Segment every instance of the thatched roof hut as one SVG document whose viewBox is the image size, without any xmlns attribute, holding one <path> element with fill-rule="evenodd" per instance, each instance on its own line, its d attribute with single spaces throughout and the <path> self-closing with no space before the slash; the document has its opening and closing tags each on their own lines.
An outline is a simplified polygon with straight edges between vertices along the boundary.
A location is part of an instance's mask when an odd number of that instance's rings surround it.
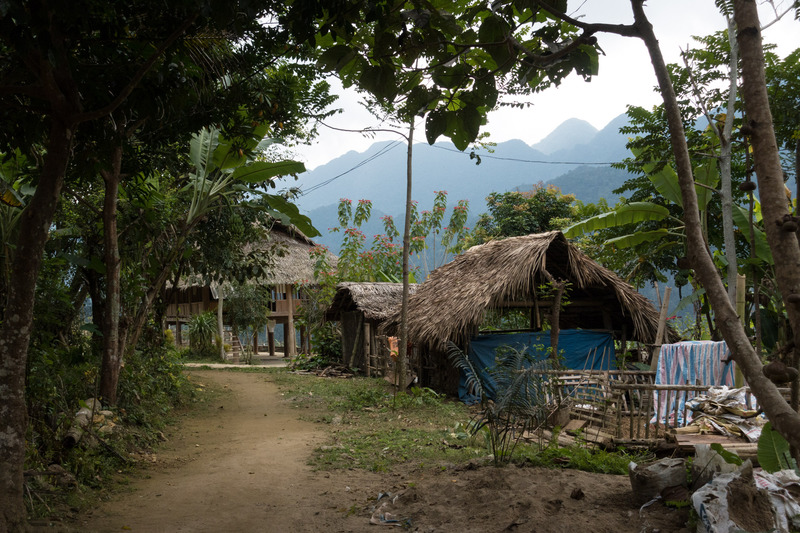
<svg viewBox="0 0 800 533">
<path fill-rule="evenodd" d="M 338 315 L 343 312 L 356 311 L 363 313 L 364 317 L 370 320 L 381 322 L 386 319 L 400 302 L 402 297 L 402 283 L 374 282 L 342 282 L 337 285 L 337 291 L 331 304 L 326 313 L 326 317 L 330 320 L 336 320 Z M 409 284 L 409 294 L 414 294 L 418 286 L 417 284 Z"/>
<path fill-rule="evenodd" d="M 471 248 L 447 264 L 433 271 L 409 301 L 408 320 L 409 341 L 421 346 L 440 348 L 448 339 L 462 345 L 476 334 L 487 310 L 498 308 L 526 308 L 539 313 L 549 312 L 552 302 L 542 289 L 551 278 L 568 282 L 567 302 L 560 314 L 560 328 L 600 329 L 613 331 L 629 340 L 653 344 L 657 332 L 659 315 L 653 304 L 610 270 L 596 263 L 567 240 L 560 231 L 495 240 Z M 399 322 L 399 310 L 395 310 L 385 325 L 387 331 L 397 331 Z M 677 334 L 668 328 L 666 340 L 677 340 Z"/>
<path fill-rule="evenodd" d="M 261 240 L 248 244 L 243 251 L 248 254 L 256 250 L 271 252 L 271 264 L 265 275 L 249 281 L 249 283 L 270 288 L 272 293 L 270 320 L 284 327 L 285 354 L 295 355 L 294 316 L 302 298 L 301 287 L 315 279 L 315 259 L 309 254 L 316 244 L 301 231 L 293 226 L 285 225 L 276 220 L 267 228 L 262 228 L 263 234 Z M 233 290 L 234 282 L 208 283 L 201 275 L 190 274 L 181 277 L 176 291 L 168 284 L 170 291 L 168 298 L 167 321 L 174 324 L 177 331 L 176 338 L 180 337 L 180 324 L 189 320 L 191 316 L 216 308 L 220 299 L 220 295 L 230 295 Z M 338 260 L 332 253 L 326 252 L 329 264 L 334 268 Z"/>
<path fill-rule="evenodd" d="M 363 368 L 369 376 L 374 357 L 379 352 L 377 332 L 379 326 L 401 302 L 403 283 L 369 282 L 342 282 L 337 285 L 337 291 L 331 304 L 326 312 L 326 319 L 341 322 L 342 346 L 344 360 L 349 366 Z M 418 286 L 412 283 L 409 287 L 409 294 L 414 294 Z"/>
</svg>

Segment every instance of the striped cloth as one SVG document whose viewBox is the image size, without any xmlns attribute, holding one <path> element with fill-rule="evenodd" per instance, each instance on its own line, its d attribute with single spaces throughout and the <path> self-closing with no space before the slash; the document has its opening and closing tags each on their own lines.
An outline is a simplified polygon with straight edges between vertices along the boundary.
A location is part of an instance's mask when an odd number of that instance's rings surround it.
<svg viewBox="0 0 800 533">
<path fill-rule="evenodd" d="M 656 385 L 725 385 L 729 387 L 735 387 L 735 364 L 732 360 L 726 363 L 722 360 L 730 358 L 730 352 L 725 342 L 703 341 L 685 341 L 681 343 L 661 345 L 655 380 Z M 683 420 L 683 411 L 686 400 L 698 394 L 693 392 L 671 393 L 668 400 L 666 392 L 654 391 L 654 406 L 658 406 L 660 415 L 657 422 L 655 412 L 650 423 L 662 423 L 677 427 L 688 424 L 692 419 L 691 410 L 686 413 L 687 420 Z M 675 420 L 675 404 L 678 400 L 678 421 Z"/>
</svg>

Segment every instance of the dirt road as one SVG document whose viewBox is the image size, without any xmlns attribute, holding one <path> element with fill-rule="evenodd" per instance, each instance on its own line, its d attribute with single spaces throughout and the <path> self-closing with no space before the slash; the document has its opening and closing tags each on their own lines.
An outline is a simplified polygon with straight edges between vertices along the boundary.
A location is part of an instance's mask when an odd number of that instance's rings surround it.
<svg viewBox="0 0 800 533">
<path fill-rule="evenodd" d="M 331 478 L 329 474 L 312 472 L 305 462 L 323 435 L 315 423 L 298 420 L 299 413 L 282 400 L 276 386 L 266 380 L 264 375 L 213 371 L 191 371 L 192 379 L 201 382 L 215 382 L 230 390 L 206 415 L 189 418 L 169 435 L 164 449 L 158 451 L 156 461 L 146 472 L 148 479 L 135 480 L 133 493 L 119 495 L 93 513 L 82 526 L 85 531 L 107 532 L 132 531 L 146 533 L 166 532 L 359 531 L 360 521 L 368 529 L 363 519 L 349 521 L 346 509 L 326 504 L 326 494 L 336 493 L 339 506 L 352 499 L 354 505 L 366 496 L 348 485 L 369 474 Z"/>
<path fill-rule="evenodd" d="M 392 473 L 375 474 L 356 469 L 314 473 L 306 463 L 314 447 L 322 443 L 327 426 L 299 419 L 303 412 L 290 407 L 264 375 L 211 371 L 191 371 L 192 379 L 226 388 L 230 391 L 209 408 L 189 417 L 167 435 L 169 440 L 141 479 L 134 479 L 130 493 L 119 494 L 76 524 L 80 532 L 110 532 L 131 531 L 140 533 L 207 532 L 374 532 L 397 529 L 369 523 L 380 503 L 375 504 L 379 493 L 391 492 L 397 499 L 385 506 L 386 518 L 400 518 L 414 531 L 476 533 L 511 531 L 545 533 L 686 531 L 687 510 L 668 509 L 659 503 L 641 511 L 632 501 L 628 476 L 592 474 L 581 471 L 537 468 L 453 466 L 421 470 L 410 464 L 394 467 Z"/>
</svg>

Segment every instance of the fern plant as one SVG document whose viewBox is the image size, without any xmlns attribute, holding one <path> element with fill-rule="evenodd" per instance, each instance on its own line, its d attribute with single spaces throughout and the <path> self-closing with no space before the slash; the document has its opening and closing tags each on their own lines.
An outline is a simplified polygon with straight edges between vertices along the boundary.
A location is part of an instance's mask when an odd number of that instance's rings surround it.
<svg viewBox="0 0 800 533">
<path fill-rule="evenodd" d="M 478 372 L 473 361 L 452 342 L 448 342 L 447 355 L 451 363 L 465 374 L 467 390 L 481 399 L 481 410 L 470 425 L 473 434 L 483 431 L 489 451 L 493 456 L 495 465 L 507 464 L 511 459 L 517 444 L 525 433 L 542 425 L 553 410 L 551 385 L 541 371 L 549 368 L 552 362 L 548 360 L 535 361 L 526 349 L 519 350 L 509 347 L 499 350 L 496 357 L 496 365 L 485 374 Z"/>
</svg>

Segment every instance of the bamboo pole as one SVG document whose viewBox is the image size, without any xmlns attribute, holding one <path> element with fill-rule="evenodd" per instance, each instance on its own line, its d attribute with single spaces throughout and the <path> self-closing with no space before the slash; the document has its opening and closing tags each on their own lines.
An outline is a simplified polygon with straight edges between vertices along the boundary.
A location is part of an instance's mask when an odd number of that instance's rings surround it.
<svg viewBox="0 0 800 533">
<path fill-rule="evenodd" d="M 658 326 L 653 353 L 651 360 L 651 370 L 655 371 L 657 368 L 659 354 L 666 327 L 666 323 L 671 291 L 671 287 L 666 287 L 663 300 L 661 302 L 660 312 Z"/>
<path fill-rule="evenodd" d="M 746 281 L 746 277 L 742 275 L 737 275 L 736 292 L 736 310 L 742 324 L 745 324 L 745 303 Z M 735 387 L 739 388 L 744 386 L 744 377 L 740 369 L 737 364 L 734 375 Z"/>
</svg>

